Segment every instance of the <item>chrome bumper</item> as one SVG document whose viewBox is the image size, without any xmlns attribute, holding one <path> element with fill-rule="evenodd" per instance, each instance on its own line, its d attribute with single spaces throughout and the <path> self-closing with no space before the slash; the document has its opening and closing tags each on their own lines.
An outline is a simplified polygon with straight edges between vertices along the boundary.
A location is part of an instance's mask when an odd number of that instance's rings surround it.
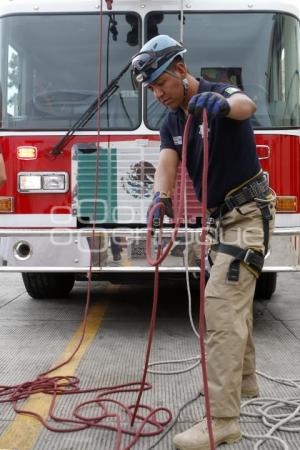
<svg viewBox="0 0 300 450">
<path fill-rule="evenodd" d="M 93 236 L 93 229 L 41 229 L 37 230 L 19 229 L 0 229 L 0 272 L 68 272 L 87 273 L 91 264 L 93 273 L 114 272 L 151 272 L 155 269 L 147 263 L 146 256 L 146 229 L 117 229 L 96 229 Z M 300 271 L 300 226 L 291 228 L 275 228 L 270 244 L 270 249 L 265 262 L 264 271 L 282 272 L 287 271 Z M 188 229 L 188 246 L 185 245 L 185 232 L 183 228 L 178 234 L 176 242 L 167 258 L 162 264 L 160 270 L 164 272 L 185 272 L 184 251 L 187 248 L 189 270 L 192 272 L 199 271 L 200 230 Z M 164 229 L 164 241 L 168 241 L 172 233 L 172 229 Z M 152 242 L 152 256 L 154 257 L 157 245 L 157 239 L 154 235 Z M 94 250 L 91 254 L 90 247 L 94 239 Z"/>
</svg>

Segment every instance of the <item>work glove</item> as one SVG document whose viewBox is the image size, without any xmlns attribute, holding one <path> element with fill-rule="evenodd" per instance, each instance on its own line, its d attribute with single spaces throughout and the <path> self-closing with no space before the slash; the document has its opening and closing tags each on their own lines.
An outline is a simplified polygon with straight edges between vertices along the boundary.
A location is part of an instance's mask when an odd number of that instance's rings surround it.
<svg viewBox="0 0 300 450">
<path fill-rule="evenodd" d="M 158 192 L 156 192 L 148 209 L 147 214 L 147 222 L 150 226 L 155 228 L 160 226 L 160 222 L 163 218 L 162 213 L 162 208 L 156 208 L 153 217 L 152 224 L 149 224 L 150 214 L 150 212 L 154 205 L 158 204 L 159 203 L 163 203 L 165 209 L 164 210 L 164 214 L 168 216 L 170 218 L 174 218 L 174 213 L 172 205 L 172 199 L 165 194 Z"/>
<path fill-rule="evenodd" d="M 210 116 L 219 117 L 224 117 L 228 115 L 230 111 L 230 106 L 227 100 L 220 94 L 213 92 L 207 92 L 199 94 L 192 97 L 188 105 L 188 112 L 196 117 L 200 117 L 202 114 L 204 108 L 206 108 L 207 112 Z"/>
</svg>

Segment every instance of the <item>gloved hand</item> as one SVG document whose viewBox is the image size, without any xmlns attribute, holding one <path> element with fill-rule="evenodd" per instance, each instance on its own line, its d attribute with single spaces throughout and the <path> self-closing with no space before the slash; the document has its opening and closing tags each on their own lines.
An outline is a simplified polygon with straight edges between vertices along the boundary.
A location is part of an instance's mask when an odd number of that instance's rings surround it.
<svg viewBox="0 0 300 450">
<path fill-rule="evenodd" d="M 156 192 L 150 205 L 149 206 L 147 213 L 147 222 L 149 225 L 150 211 L 153 207 L 155 205 L 159 203 L 163 203 L 164 207 L 165 207 L 164 214 L 168 216 L 170 218 L 174 218 L 174 213 L 172 205 L 172 199 L 165 194 L 161 194 L 160 192 Z M 153 216 L 153 220 L 151 226 L 154 227 L 158 227 L 160 226 L 161 214 L 161 208 L 156 208 L 156 209 Z"/>
<path fill-rule="evenodd" d="M 204 93 L 198 94 L 192 97 L 188 105 L 188 112 L 193 115 L 197 117 L 201 116 L 205 107 L 209 115 L 213 116 L 224 117 L 228 115 L 230 111 L 230 106 L 227 100 L 220 94 L 213 92 L 206 92 Z"/>
</svg>

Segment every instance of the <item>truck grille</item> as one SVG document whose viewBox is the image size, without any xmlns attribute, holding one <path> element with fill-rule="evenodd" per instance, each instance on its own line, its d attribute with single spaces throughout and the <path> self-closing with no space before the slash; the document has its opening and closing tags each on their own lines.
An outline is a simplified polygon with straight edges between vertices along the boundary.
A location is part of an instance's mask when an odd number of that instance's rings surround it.
<svg viewBox="0 0 300 450">
<path fill-rule="evenodd" d="M 155 168 L 158 158 L 158 150 L 156 146 L 155 151 L 147 151 L 147 161 L 141 148 L 120 149 L 114 148 L 100 148 L 98 160 L 98 181 L 96 189 L 97 156 L 96 152 L 89 153 L 78 151 L 77 181 L 78 185 L 78 216 L 81 220 L 90 222 L 94 221 L 94 211 L 96 198 L 96 224 L 127 224 L 146 223 L 146 213 L 153 194 L 153 183 Z"/>
<path fill-rule="evenodd" d="M 78 152 L 78 175 L 77 179 L 78 185 L 78 216 L 85 221 L 94 221 L 95 200 L 97 205 L 96 212 L 96 221 L 100 223 L 109 222 L 114 222 L 113 212 L 117 204 L 117 188 L 116 184 L 117 174 L 116 149 L 100 149 L 98 160 L 98 180 L 96 188 L 97 164 L 97 153 L 86 153 Z"/>
</svg>

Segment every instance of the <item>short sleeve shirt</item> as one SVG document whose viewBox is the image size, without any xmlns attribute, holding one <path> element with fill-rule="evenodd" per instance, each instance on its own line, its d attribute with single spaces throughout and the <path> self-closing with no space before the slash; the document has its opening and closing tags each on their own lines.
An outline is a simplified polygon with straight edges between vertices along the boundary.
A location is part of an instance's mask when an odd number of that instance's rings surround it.
<svg viewBox="0 0 300 450">
<path fill-rule="evenodd" d="M 254 135 L 250 120 L 236 120 L 225 117 L 221 118 L 209 118 L 209 156 L 208 179 L 208 195 L 207 204 L 208 208 L 219 206 L 224 200 L 227 193 L 258 173 L 260 169 L 260 164 L 257 156 Z M 200 132 L 200 119 L 193 117 L 188 141 L 187 164 L 187 169 L 192 181 L 198 199 L 201 200 L 202 192 L 203 142 Z M 160 129 L 161 149 L 174 149 L 181 160 L 182 151 L 182 139 L 185 122 L 185 114 L 180 108 L 169 112 Z M 241 91 L 235 87 L 229 84 L 209 82 L 201 78 L 199 86 L 199 93 L 211 91 L 216 92 L 227 98 Z"/>
</svg>

